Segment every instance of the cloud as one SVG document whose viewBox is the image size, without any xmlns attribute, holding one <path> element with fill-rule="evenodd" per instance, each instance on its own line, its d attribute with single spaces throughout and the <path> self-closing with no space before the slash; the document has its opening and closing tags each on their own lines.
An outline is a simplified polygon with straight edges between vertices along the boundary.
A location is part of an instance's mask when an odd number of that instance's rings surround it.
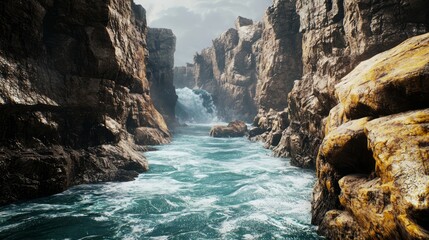
<svg viewBox="0 0 429 240">
<path fill-rule="evenodd" d="M 142 5 L 147 11 L 147 15 L 149 27 L 160 28 L 168 28 L 172 29 L 177 38 L 175 61 L 176 66 L 184 65 L 188 62 L 192 62 L 194 54 L 211 45 L 212 40 L 217 37 L 223 32 L 234 26 L 235 19 L 239 16 L 260 20 L 266 9 L 271 3 L 272 0 L 249 0 L 247 1 L 231 0 L 140 0 L 135 0 L 135 2 Z"/>
</svg>

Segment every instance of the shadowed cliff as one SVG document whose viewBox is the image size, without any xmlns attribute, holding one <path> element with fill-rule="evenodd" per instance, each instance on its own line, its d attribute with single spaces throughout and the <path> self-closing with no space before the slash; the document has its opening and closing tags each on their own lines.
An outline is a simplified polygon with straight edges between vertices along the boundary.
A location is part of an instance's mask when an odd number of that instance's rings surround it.
<svg viewBox="0 0 429 240">
<path fill-rule="evenodd" d="M 146 159 L 136 151 L 145 149 L 134 144 L 136 142 L 143 145 L 169 142 L 170 134 L 163 117 L 155 108 L 150 97 L 150 87 L 146 75 L 146 64 L 148 52 L 146 44 L 147 31 L 145 10 L 131 1 L 89 1 L 67 0 L 43 1 L 31 0 L 23 2 L 6 0 L 1 3 L 0 18 L 0 108 L 0 186 L 1 190 L 0 204 L 57 193 L 73 185 L 82 183 L 117 180 L 130 180 L 148 168 Z"/>
</svg>

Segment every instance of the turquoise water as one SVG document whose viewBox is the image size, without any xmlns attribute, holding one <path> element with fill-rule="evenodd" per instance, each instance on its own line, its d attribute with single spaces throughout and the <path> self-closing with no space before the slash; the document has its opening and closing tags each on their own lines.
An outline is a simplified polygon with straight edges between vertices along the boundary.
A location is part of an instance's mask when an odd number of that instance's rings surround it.
<svg viewBox="0 0 429 240">
<path fill-rule="evenodd" d="M 258 143 L 251 143 L 244 138 L 228 139 L 215 139 L 208 136 L 209 126 L 199 125 L 192 125 L 177 131 L 172 144 L 158 147 L 158 151 L 146 153 L 151 167 L 149 172 L 141 175 L 133 182 L 77 186 L 61 194 L 45 198 L 0 208 L 0 239 L 318 239 L 315 229 L 310 225 L 310 203 L 312 188 L 315 179 L 314 172 L 292 167 L 287 160 L 270 157 L 271 152 L 265 149 Z"/>
</svg>

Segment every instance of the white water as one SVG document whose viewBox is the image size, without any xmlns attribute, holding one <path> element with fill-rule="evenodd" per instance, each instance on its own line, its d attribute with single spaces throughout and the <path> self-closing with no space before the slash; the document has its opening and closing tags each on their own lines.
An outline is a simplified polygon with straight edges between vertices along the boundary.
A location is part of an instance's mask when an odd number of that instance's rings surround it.
<svg viewBox="0 0 429 240">
<path fill-rule="evenodd" d="M 0 239 L 143 239 L 178 239 L 292 239 L 299 240 L 320 239 L 315 232 L 315 227 L 310 224 L 310 203 L 312 188 L 315 180 L 314 171 L 301 169 L 291 166 L 288 159 L 272 158 L 271 151 L 263 148 L 260 143 L 253 143 L 244 138 L 213 138 L 208 136 L 210 124 L 189 124 L 189 126 L 177 129 L 172 144 L 159 146 L 157 151 L 145 153 L 150 163 L 150 170 L 134 181 L 123 183 L 111 183 L 78 186 L 58 195 L 0 208 Z M 215 121 L 216 110 L 206 93 L 193 91 L 189 89 L 178 89 L 179 102 L 187 112 L 184 121 Z"/>
<path fill-rule="evenodd" d="M 204 90 L 194 90 L 187 88 L 182 88 L 180 89 L 176 89 L 176 93 L 178 96 L 178 101 L 176 107 L 176 115 L 181 123 L 209 123 L 217 121 L 217 111 L 212 98 L 210 94 Z"/>
</svg>

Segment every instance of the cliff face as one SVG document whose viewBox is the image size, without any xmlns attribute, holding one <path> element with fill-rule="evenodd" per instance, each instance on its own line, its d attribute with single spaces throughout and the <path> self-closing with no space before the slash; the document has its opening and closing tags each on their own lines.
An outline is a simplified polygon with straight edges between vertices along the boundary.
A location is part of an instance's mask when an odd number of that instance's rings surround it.
<svg viewBox="0 0 429 240">
<path fill-rule="evenodd" d="M 149 52 L 148 67 L 148 79 L 151 84 L 150 89 L 150 94 L 155 106 L 160 112 L 163 115 L 169 126 L 174 126 L 176 121 L 175 118 L 175 108 L 178 96 L 177 97 L 173 83 L 174 73 L 173 66 L 174 68 L 174 55 L 176 44 L 176 37 L 170 29 L 164 29 L 148 28 L 147 43 Z"/>
<path fill-rule="evenodd" d="M 21 1 L 5 0 L 0 11 L 0 114 L 1 129 L 0 142 L 0 204 L 60 192 L 72 185 L 91 182 L 132 179 L 137 173 L 147 169 L 147 161 L 135 151 L 141 149 L 132 143 L 167 142 L 170 134 L 163 118 L 154 107 L 149 92 L 149 84 L 146 78 L 146 22 L 144 9 L 128 1 L 87 1 L 67 0 L 39 1 L 33 0 Z"/>
<path fill-rule="evenodd" d="M 195 56 L 195 78 L 196 86 L 204 89 L 212 93 L 215 103 L 219 110 L 218 115 L 226 120 L 239 119 L 250 121 L 256 113 L 256 105 L 254 100 L 258 75 L 257 65 L 259 61 L 259 57 L 262 31 L 262 23 L 255 23 L 251 20 L 239 17 L 236 22 L 236 29 L 230 29 L 219 37 L 213 41 L 213 46 L 204 50 Z"/>
<path fill-rule="evenodd" d="M 427 215 L 429 211 L 429 181 L 427 161 L 429 157 L 429 33 L 409 39 L 398 46 L 361 63 L 335 86 L 336 94 L 339 104 L 330 111 L 325 130 L 326 134 L 319 151 L 317 159 L 317 174 L 319 179 L 314 192 L 313 212 L 314 222 L 320 224 L 321 233 L 332 239 L 429 239 Z"/>
<path fill-rule="evenodd" d="M 177 67 L 174 68 L 174 86 L 177 88 L 184 88 L 186 87 L 191 89 L 195 87 L 195 83 L 196 84 L 194 71 L 195 69 L 194 65 L 189 63 L 185 66 Z"/>
<path fill-rule="evenodd" d="M 429 95 L 427 81 L 429 58 L 427 53 L 428 35 L 412 37 L 429 31 L 428 1 L 301 1 L 297 0 L 296 6 L 300 19 L 300 31 L 302 35 L 302 79 L 296 81 L 292 90 L 286 85 L 279 84 L 275 75 L 264 77 L 264 64 L 294 74 L 299 70 L 299 61 L 292 60 L 297 57 L 272 46 L 283 56 L 291 58 L 290 69 L 283 63 L 275 63 L 264 55 L 264 47 L 278 36 L 269 32 L 270 24 L 265 20 L 264 41 L 259 68 L 260 74 L 259 86 L 278 86 L 277 93 L 289 94 L 287 103 L 278 102 L 285 110 L 275 104 L 264 108 L 264 102 L 259 98 L 261 109 L 254 122 L 257 128 L 250 130 L 250 137 L 265 141 L 267 147 L 272 148 L 277 156 L 291 157 L 293 165 L 305 167 L 316 167 L 318 179 L 313 196 L 313 223 L 319 225 L 320 233 L 332 239 L 427 239 L 428 225 L 426 215 L 428 211 L 427 192 L 429 181 L 426 168 L 428 135 L 427 126 Z M 265 19 L 281 19 L 289 11 L 271 11 L 283 1 L 275 1 Z M 293 16 L 283 20 L 283 25 L 293 29 L 294 25 L 289 22 Z M 412 39 L 391 50 L 385 52 L 408 38 Z M 286 41 L 291 34 L 279 37 Z M 266 96 L 279 96 L 274 91 Z"/>
<path fill-rule="evenodd" d="M 295 1 L 289 0 L 275 0 L 273 6 L 269 8 L 264 16 L 263 23 L 264 28 L 262 36 L 261 51 L 259 62 L 259 75 L 256 92 L 256 101 L 258 108 L 267 112 L 271 109 L 279 112 L 288 106 L 287 99 L 287 95 L 291 90 L 295 80 L 301 79 L 302 75 L 302 36 L 299 30 L 300 23 L 298 14 L 296 13 Z"/>
<path fill-rule="evenodd" d="M 297 82 L 289 95 L 289 113 L 291 124 L 284 133 L 281 145 L 285 146 L 277 150 L 281 152 L 287 152 L 293 159 L 296 165 L 314 166 L 316 156 L 323 137 L 323 120 L 337 103 L 334 86 L 360 62 L 393 47 L 409 37 L 426 32 L 428 27 L 427 9 L 428 5 L 427 1 L 376 1 L 369 3 L 365 1 L 331 1 L 313 0 L 311 1 L 297 1 L 297 9 L 300 16 L 301 30 L 303 34 L 303 79 Z"/>
</svg>

